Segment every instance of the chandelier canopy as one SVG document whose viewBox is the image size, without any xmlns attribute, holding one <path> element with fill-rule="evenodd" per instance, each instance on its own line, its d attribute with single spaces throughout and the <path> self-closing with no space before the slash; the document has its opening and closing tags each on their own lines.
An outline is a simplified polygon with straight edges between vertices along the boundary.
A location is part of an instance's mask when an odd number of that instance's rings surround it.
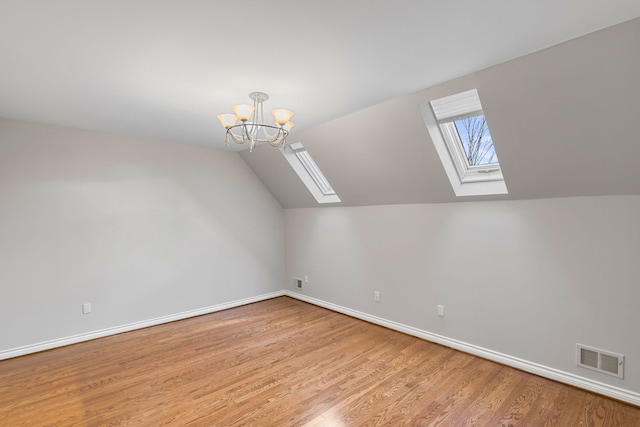
<svg viewBox="0 0 640 427">
<path fill-rule="evenodd" d="M 264 120 L 263 103 L 269 99 L 268 94 L 261 92 L 253 92 L 249 94 L 249 98 L 253 100 L 253 106 L 245 104 L 235 105 L 231 108 L 235 113 L 227 113 L 219 114 L 217 117 L 226 130 L 226 144 L 229 145 L 229 138 L 238 144 L 242 144 L 248 141 L 250 143 L 249 147 L 251 152 L 257 143 L 267 142 L 274 147 L 281 146 L 286 147 L 286 138 L 294 124 L 290 119 L 293 115 L 291 111 L 283 109 L 276 109 L 271 111 L 274 117 L 274 124 L 267 124 Z"/>
</svg>

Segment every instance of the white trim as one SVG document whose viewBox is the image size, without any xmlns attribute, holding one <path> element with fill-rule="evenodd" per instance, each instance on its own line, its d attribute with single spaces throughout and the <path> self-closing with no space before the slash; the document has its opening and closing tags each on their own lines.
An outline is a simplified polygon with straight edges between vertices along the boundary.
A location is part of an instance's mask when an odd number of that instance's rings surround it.
<svg viewBox="0 0 640 427">
<path fill-rule="evenodd" d="M 452 348 L 531 373 L 537 375 L 596 393 L 635 405 L 640 407 L 640 393 L 634 392 L 545 366 L 501 353 L 419 329 L 372 315 L 324 301 L 295 292 L 287 290 L 284 295 L 303 301 L 363 320 Z"/>
<path fill-rule="evenodd" d="M 284 289 L 279 291 L 270 293 L 202 308 L 175 314 L 123 325 L 57 339 L 11 349 L 0 351 L 0 360 L 2 360 L 69 345 L 126 332 L 198 316 L 228 309 L 273 298 L 285 295 Z"/>
<path fill-rule="evenodd" d="M 117 334 L 224 310 L 281 296 L 287 296 L 366 321 L 414 336 L 528 372 L 550 379 L 590 391 L 638 406 L 640 406 L 640 393 L 634 392 L 521 359 L 409 326 L 321 300 L 288 290 L 283 290 L 275 292 L 166 316 L 53 340 L 7 350 L 0 351 L 0 360 L 11 358 Z"/>
</svg>

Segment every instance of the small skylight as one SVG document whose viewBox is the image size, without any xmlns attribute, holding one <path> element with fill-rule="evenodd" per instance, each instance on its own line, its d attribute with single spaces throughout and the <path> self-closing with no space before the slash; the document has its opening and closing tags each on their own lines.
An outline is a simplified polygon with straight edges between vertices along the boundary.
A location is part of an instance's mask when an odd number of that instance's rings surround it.
<svg viewBox="0 0 640 427">
<path fill-rule="evenodd" d="M 319 203 L 335 203 L 341 201 L 328 181 L 308 152 L 300 142 L 291 144 L 280 151 L 318 202 Z"/>
<path fill-rule="evenodd" d="M 473 89 L 468 91 L 437 99 L 419 106 L 427 128 L 456 195 L 461 196 L 501 194 L 507 194 L 507 190 L 490 133 L 488 124 L 484 115 L 477 91 Z"/>
</svg>

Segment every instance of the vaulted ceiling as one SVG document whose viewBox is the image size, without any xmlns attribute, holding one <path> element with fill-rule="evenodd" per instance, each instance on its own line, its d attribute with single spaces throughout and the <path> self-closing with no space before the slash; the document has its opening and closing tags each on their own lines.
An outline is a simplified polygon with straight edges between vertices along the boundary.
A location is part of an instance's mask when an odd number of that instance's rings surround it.
<svg viewBox="0 0 640 427">
<path fill-rule="evenodd" d="M 346 205 L 362 205 L 446 202 L 480 200 L 514 200 L 540 198 L 632 194 L 640 194 L 640 138 L 635 124 L 640 108 L 640 55 L 635 54 L 640 36 L 640 18 L 562 44 L 455 79 L 412 94 L 391 99 L 295 134 L 293 140 L 302 142 Z M 420 114 L 419 104 L 473 88 L 478 89 L 509 193 L 505 195 L 464 197 L 456 198 Z M 281 167 L 285 162 L 279 152 L 268 146 L 260 146 L 253 153 L 241 152 L 242 156 L 285 207 L 312 207 L 318 205 L 290 168 Z"/>
<path fill-rule="evenodd" d="M 640 31 L 640 3 L 636 0 L 541 0 L 532 2 L 457 0 L 381 0 L 304 2 L 283 0 L 232 2 L 118 0 L 90 2 L 79 0 L 1 0 L 0 5 L 0 116 L 225 149 L 224 133 L 214 117 L 234 104 L 248 101 L 247 94 L 258 89 L 272 96 L 266 107 L 293 109 L 296 126 L 289 140 L 303 142 L 346 205 L 447 202 L 456 200 L 420 116 L 418 105 L 441 96 L 477 87 L 501 162 L 509 194 L 490 199 L 515 199 L 612 194 L 640 194 L 637 163 L 640 151 L 634 120 L 640 108 L 640 55 L 636 55 Z M 318 206 L 277 150 L 262 145 L 250 154 L 244 150 L 240 154 L 285 208 Z"/>
</svg>

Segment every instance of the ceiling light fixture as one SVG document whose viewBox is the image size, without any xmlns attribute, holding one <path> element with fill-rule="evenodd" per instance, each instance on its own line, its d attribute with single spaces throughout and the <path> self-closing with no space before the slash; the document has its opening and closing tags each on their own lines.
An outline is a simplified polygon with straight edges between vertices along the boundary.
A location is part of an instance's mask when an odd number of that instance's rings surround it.
<svg viewBox="0 0 640 427">
<path fill-rule="evenodd" d="M 232 107 L 234 113 L 229 113 L 219 114 L 217 117 L 226 130 L 226 144 L 229 145 L 229 138 L 238 144 L 242 144 L 248 141 L 250 142 L 250 151 L 252 152 L 256 144 L 266 142 L 275 147 L 279 146 L 286 147 L 286 138 L 294 124 L 290 119 L 293 115 L 291 111 L 283 109 L 277 109 L 272 111 L 274 118 L 274 124 L 266 124 L 264 120 L 263 103 L 269 99 L 268 94 L 261 92 L 253 92 L 249 94 L 249 98 L 253 100 L 253 106 L 245 104 L 236 105 Z"/>
</svg>

